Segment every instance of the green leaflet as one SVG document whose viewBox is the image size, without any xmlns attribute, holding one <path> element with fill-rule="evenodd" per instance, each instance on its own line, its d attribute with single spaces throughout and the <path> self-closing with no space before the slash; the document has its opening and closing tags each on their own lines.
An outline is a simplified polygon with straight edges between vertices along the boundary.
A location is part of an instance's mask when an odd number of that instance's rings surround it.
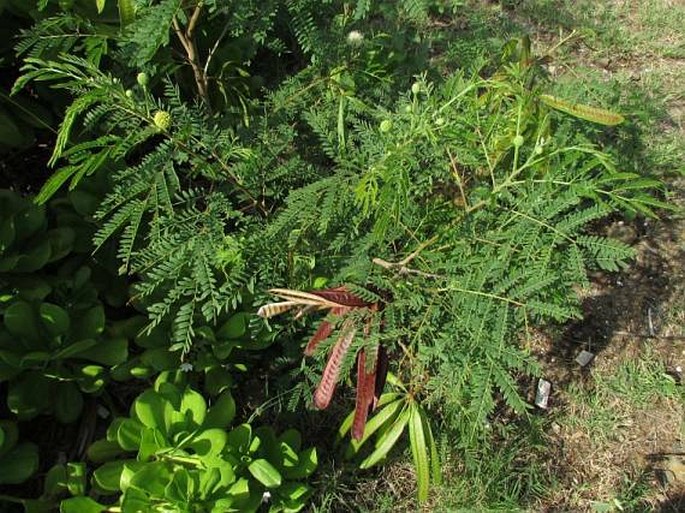
<svg viewBox="0 0 685 513">
<path fill-rule="evenodd" d="M 422 413 L 416 403 L 409 404 L 409 433 L 410 445 L 415 467 L 417 477 L 418 499 L 421 503 L 427 501 L 430 482 L 429 457 L 428 451 L 422 418 Z"/>
<path fill-rule="evenodd" d="M 364 434 L 361 440 L 352 440 L 346 452 L 346 457 L 352 457 L 367 440 L 382 427 L 394 422 L 406 403 L 402 400 L 397 400 L 388 404 L 372 417 L 368 422 L 365 429 Z"/>
<path fill-rule="evenodd" d="M 282 481 L 282 478 L 278 470 L 265 459 L 256 459 L 248 467 L 249 472 L 261 483 L 268 488 L 275 488 L 281 485 Z"/>
<path fill-rule="evenodd" d="M 378 463 L 387 456 L 390 451 L 395 445 L 408 423 L 410 416 L 409 408 L 404 407 L 388 431 L 377 441 L 376 448 L 360 465 L 360 469 L 366 469 Z"/>
<path fill-rule="evenodd" d="M 118 7 L 121 26 L 124 27 L 134 21 L 135 17 L 135 5 L 133 0 L 118 0 Z"/>
<path fill-rule="evenodd" d="M 430 424 L 425 414 L 421 416 L 423 425 L 423 429 L 430 452 L 431 477 L 433 480 L 434 484 L 438 486 L 442 484 L 442 475 L 437 448 Z"/>
<path fill-rule="evenodd" d="M 354 419 L 354 411 L 352 411 L 345 419 L 338 430 L 336 438 L 336 442 L 340 442 L 350 430 Z M 400 394 L 396 393 L 385 393 L 380 397 L 377 407 L 379 409 L 388 404 L 394 401 L 400 397 Z M 369 437 L 366 436 L 362 439 L 364 441 L 353 442 L 359 446 Z M 367 425 L 365 433 L 369 433 L 369 426 Z M 375 415 L 380 415 L 380 412 Z"/>
<path fill-rule="evenodd" d="M 595 107 L 579 104 L 575 104 L 550 95 L 543 94 L 539 96 L 541 101 L 550 107 L 566 113 L 578 118 L 597 123 L 609 126 L 613 126 L 622 123 L 625 119 L 622 115 L 602 108 Z"/>
</svg>

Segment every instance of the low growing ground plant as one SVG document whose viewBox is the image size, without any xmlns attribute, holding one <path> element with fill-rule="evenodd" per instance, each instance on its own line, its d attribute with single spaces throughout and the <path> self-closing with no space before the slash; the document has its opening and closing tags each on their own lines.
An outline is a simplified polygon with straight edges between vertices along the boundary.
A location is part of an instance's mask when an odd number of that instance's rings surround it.
<svg viewBox="0 0 685 513">
<path fill-rule="evenodd" d="M 163 374 L 156 382 L 155 387 L 145 390 L 133 403 L 129 417 L 119 417 L 110 424 L 105 438 L 94 442 L 88 450 L 88 457 L 99 465 L 92 474 L 92 490 L 103 498 L 104 505 L 83 494 L 61 501 L 61 511 L 72 513 L 87 511 L 113 511 L 109 497 L 117 498 L 118 509 L 124 513 L 142 511 L 255 511 L 265 502 L 270 512 L 299 511 L 305 504 L 311 488 L 298 480 L 307 478 L 317 467 L 316 449 L 301 450 L 300 434 L 293 430 L 284 433 L 279 437 L 268 427 L 253 429 L 248 423 L 230 428 L 235 415 L 235 404 L 229 390 L 222 392 L 209 407 L 200 393 L 187 386 L 168 381 Z"/>
<path fill-rule="evenodd" d="M 0 312 L 3 316 L 0 331 L 0 383 L 7 382 L 7 407 L 19 420 L 30 420 L 41 414 L 52 413 L 62 423 L 74 422 L 80 416 L 83 404 L 82 393 L 92 394 L 101 391 L 109 376 L 108 368 L 126 361 L 128 354 L 128 339 L 114 334 L 106 324 L 105 300 L 115 298 L 115 283 L 111 283 L 109 294 L 100 293 L 96 285 L 98 273 L 106 280 L 108 275 L 105 268 L 84 264 L 82 249 L 84 243 L 88 246 L 91 231 L 85 222 L 80 226 L 73 222 L 74 209 L 70 203 L 48 209 L 38 206 L 8 190 L 0 190 L 0 208 L 3 212 L 2 239 L 0 250 Z M 57 216 L 57 223 L 49 221 L 48 215 Z"/>
</svg>

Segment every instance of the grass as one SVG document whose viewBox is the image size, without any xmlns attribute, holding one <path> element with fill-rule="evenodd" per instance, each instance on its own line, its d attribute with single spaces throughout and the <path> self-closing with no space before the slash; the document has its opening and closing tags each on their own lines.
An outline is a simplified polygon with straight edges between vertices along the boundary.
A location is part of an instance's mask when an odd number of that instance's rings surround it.
<svg viewBox="0 0 685 513">
<path fill-rule="evenodd" d="M 616 368 L 593 371 L 589 383 L 592 389 L 577 383 L 572 383 L 562 392 L 567 404 L 565 412 L 557 418 L 557 423 L 566 429 L 585 434 L 594 449 L 615 441 L 623 442 L 636 421 L 636 416 L 640 413 L 646 413 L 656 419 L 659 412 L 671 409 L 677 409 L 684 399 L 682 386 L 678 385 L 675 378 L 669 374 L 659 356 L 648 353 L 637 359 L 623 360 L 618 357 Z"/>
<path fill-rule="evenodd" d="M 450 462 L 453 466 L 445 485 L 436 492 L 434 511 L 444 512 L 463 511 L 522 511 L 525 504 L 537 502 L 548 490 L 556 486 L 554 477 L 550 471 L 548 460 L 553 443 L 546 434 L 549 422 L 545 417 L 533 415 L 527 420 L 515 425 L 501 426 L 481 452 L 465 455 Z"/>
</svg>

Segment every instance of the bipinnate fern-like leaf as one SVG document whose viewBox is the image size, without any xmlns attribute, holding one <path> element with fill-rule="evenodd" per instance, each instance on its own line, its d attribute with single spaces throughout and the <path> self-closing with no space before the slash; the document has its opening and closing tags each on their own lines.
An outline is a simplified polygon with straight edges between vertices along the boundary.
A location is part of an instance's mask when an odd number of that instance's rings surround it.
<svg viewBox="0 0 685 513">
<path fill-rule="evenodd" d="M 149 330 L 164 321 L 169 321 L 172 329 L 173 348 L 188 351 L 193 344 L 196 322 L 213 322 L 220 312 L 237 305 L 241 297 L 241 290 L 251 278 L 245 271 L 241 244 L 225 233 L 225 223 L 239 215 L 233 206 L 233 196 L 225 191 L 210 192 L 211 186 L 181 189 L 183 175 L 202 176 L 211 181 L 221 175 L 212 166 L 226 168 L 226 162 L 248 156 L 234 145 L 235 140 L 204 124 L 201 110 L 185 105 L 173 87 L 168 92 L 168 107 L 161 104 L 154 111 L 171 112 L 183 120 L 183 134 L 175 134 L 176 124 L 161 133 L 148 110 L 125 91 L 121 83 L 99 71 L 93 63 L 75 56 L 64 56 L 54 62 L 27 58 L 26 75 L 15 85 L 20 88 L 29 81 L 51 81 L 77 95 L 60 128 L 52 162 L 68 161 L 44 186 L 37 199 L 44 202 L 70 179 L 70 187 L 112 162 L 133 161 L 112 175 L 113 185 L 95 215 L 100 224 L 94 239 L 96 250 L 111 238 L 118 238 L 118 253 L 122 273 L 137 274 L 144 278 L 136 287 L 135 299 L 145 301 L 150 319 Z M 71 133 L 81 119 L 87 131 L 106 128 L 107 134 L 73 144 Z M 151 143 L 142 157 L 131 158 L 131 153 L 145 142 Z M 210 158 L 216 141 L 222 142 L 221 151 Z M 227 241 L 231 241 L 231 249 L 222 253 L 221 248 Z"/>
<path fill-rule="evenodd" d="M 149 7 L 139 16 L 126 26 L 126 39 L 130 42 L 132 57 L 135 65 L 142 66 L 149 62 L 158 50 L 162 47 L 168 45 L 170 37 L 170 30 L 174 18 L 178 13 L 181 6 L 181 0 L 164 0 Z"/>
<path fill-rule="evenodd" d="M 316 5 L 310 0 L 288 0 L 286 4 L 291 17 L 292 28 L 301 49 L 306 53 L 318 53 L 322 46 L 319 42 L 319 36 L 320 32 L 317 29 L 314 16 L 314 12 Z"/>
<path fill-rule="evenodd" d="M 76 166 L 66 166 L 61 168 L 51 175 L 42 186 L 34 200 L 39 205 L 45 204 L 65 183 L 76 176 L 79 172 L 80 168 Z"/>
</svg>

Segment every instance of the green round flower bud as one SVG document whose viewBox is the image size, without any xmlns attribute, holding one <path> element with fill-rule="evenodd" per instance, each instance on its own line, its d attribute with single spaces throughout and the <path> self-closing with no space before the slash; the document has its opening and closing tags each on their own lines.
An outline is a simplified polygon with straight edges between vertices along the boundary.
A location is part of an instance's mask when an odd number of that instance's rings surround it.
<svg viewBox="0 0 685 513">
<path fill-rule="evenodd" d="M 519 135 L 518 135 L 514 137 L 512 142 L 514 146 L 514 147 L 519 148 L 523 145 L 524 141 L 524 140 L 523 136 Z"/>
<path fill-rule="evenodd" d="M 155 126 L 162 130 L 167 130 L 171 125 L 171 116 L 168 112 L 164 111 L 157 111 L 154 115 L 153 119 Z"/>
<path fill-rule="evenodd" d="M 127 89 L 125 92 L 126 97 L 131 98 L 132 98 L 134 94 L 132 90 L 131 89 Z"/>
<path fill-rule="evenodd" d="M 385 119 L 387 120 L 383 120 L 380 124 L 380 130 L 382 133 L 386 133 L 390 131 L 391 130 L 393 125 L 392 121 Z"/>
<path fill-rule="evenodd" d="M 149 78 L 147 74 L 148 73 L 142 72 L 137 74 L 137 83 L 142 87 L 146 87 L 149 83 Z"/>
<path fill-rule="evenodd" d="M 446 122 L 445 118 L 441 117 L 438 117 L 435 121 L 436 125 L 438 126 L 442 126 L 446 124 Z"/>
<path fill-rule="evenodd" d="M 411 90 L 414 95 L 418 95 L 421 91 L 422 88 L 420 83 L 418 82 L 412 83 Z"/>
</svg>

